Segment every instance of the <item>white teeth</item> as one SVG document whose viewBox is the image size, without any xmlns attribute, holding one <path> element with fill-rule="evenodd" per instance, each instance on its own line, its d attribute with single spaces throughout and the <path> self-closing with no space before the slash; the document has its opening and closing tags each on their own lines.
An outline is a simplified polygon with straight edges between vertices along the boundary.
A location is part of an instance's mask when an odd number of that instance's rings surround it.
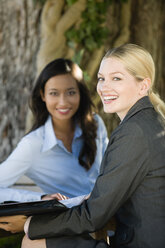
<svg viewBox="0 0 165 248">
<path fill-rule="evenodd" d="M 115 96 L 105 96 L 103 97 L 105 101 L 109 100 L 113 100 L 118 98 Z"/>
<path fill-rule="evenodd" d="M 70 109 L 57 109 L 61 112 L 66 112 Z"/>
</svg>

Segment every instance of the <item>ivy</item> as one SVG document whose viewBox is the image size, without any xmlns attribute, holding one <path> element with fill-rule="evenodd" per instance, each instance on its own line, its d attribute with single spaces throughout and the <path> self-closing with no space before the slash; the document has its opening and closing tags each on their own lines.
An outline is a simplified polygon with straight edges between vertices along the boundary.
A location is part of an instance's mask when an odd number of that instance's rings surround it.
<svg viewBox="0 0 165 248">
<path fill-rule="evenodd" d="M 39 4 L 44 5 L 47 0 L 33 0 L 34 4 L 41 3 Z"/>
<path fill-rule="evenodd" d="M 68 5 L 69 6 L 70 6 L 76 2 L 78 0 L 66 0 L 66 1 Z"/>
<path fill-rule="evenodd" d="M 106 15 L 108 8 L 112 1 L 110 0 L 103 1 L 93 0 L 87 0 L 87 5 L 85 10 L 82 14 L 82 21 L 78 28 L 73 27 L 69 29 L 66 33 L 66 37 L 68 41 L 68 45 L 72 43 L 80 44 L 78 46 L 82 47 L 90 52 L 98 48 L 103 44 L 107 37 L 109 32 L 108 31 L 107 27 L 103 26 L 106 20 Z M 78 0 L 67 0 L 67 4 L 69 5 L 73 4 Z"/>
<path fill-rule="evenodd" d="M 104 43 L 108 36 L 109 32 L 109 31 L 105 24 L 106 20 L 106 14 L 111 3 L 114 3 L 114 1 L 121 2 L 126 2 L 129 0 L 87 0 L 86 3 L 86 8 L 83 12 L 82 14 L 82 18 L 81 22 L 78 27 L 77 26 L 72 26 L 65 34 L 67 41 L 68 46 L 74 50 L 74 55 L 72 59 L 74 62 L 80 65 L 84 54 L 85 52 L 86 51 L 90 53 L 94 51 L 96 49 L 101 47 Z M 69 7 L 76 3 L 79 0 L 65 0 L 67 6 Z M 32 0 L 36 3 L 39 2 L 43 4 L 48 0 Z M 89 80 L 87 76 L 85 77 Z"/>
</svg>

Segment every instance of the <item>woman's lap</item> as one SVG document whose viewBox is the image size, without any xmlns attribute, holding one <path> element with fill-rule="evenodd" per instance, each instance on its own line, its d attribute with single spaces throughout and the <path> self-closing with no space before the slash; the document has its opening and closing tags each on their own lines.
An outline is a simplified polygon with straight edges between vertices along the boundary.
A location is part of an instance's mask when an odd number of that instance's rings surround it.
<svg viewBox="0 0 165 248">
<path fill-rule="evenodd" d="M 28 236 L 24 236 L 24 239 L 23 237 L 21 248 L 46 248 L 46 241 L 45 239 L 35 240 L 31 240 L 28 238 L 26 237 Z"/>
</svg>

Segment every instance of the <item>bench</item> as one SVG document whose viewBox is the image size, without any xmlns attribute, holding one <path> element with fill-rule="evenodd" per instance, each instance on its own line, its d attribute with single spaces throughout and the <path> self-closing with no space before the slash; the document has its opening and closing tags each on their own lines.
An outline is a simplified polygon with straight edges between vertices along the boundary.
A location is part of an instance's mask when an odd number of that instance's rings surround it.
<svg viewBox="0 0 165 248">
<path fill-rule="evenodd" d="M 38 192 L 43 192 L 32 180 L 25 176 L 23 176 L 11 187 L 14 188 L 28 190 L 30 190 Z"/>
</svg>

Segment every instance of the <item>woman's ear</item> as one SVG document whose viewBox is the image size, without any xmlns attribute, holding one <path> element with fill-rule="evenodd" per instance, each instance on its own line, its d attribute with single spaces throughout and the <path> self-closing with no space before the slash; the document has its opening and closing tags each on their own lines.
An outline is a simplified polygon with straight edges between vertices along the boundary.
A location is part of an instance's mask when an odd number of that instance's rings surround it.
<svg viewBox="0 0 165 248">
<path fill-rule="evenodd" d="M 148 93 L 148 92 L 151 86 L 151 79 L 149 78 L 145 78 L 144 80 L 140 82 L 141 87 L 140 88 L 140 95 L 144 96 L 149 94 Z"/>
<path fill-rule="evenodd" d="M 42 101 L 45 101 L 45 98 L 44 93 L 41 89 L 40 92 L 40 93 Z"/>
</svg>

